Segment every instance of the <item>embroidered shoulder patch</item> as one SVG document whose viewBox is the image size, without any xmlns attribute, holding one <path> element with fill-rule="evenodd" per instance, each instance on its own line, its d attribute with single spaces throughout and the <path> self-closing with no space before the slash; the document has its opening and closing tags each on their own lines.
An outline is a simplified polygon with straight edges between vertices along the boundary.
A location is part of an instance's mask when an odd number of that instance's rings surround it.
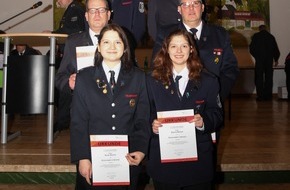
<svg viewBox="0 0 290 190">
<path fill-rule="evenodd" d="M 71 22 L 74 22 L 78 20 L 78 17 L 76 16 L 77 17 L 73 17 L 71 18 Z"/>
</svg>

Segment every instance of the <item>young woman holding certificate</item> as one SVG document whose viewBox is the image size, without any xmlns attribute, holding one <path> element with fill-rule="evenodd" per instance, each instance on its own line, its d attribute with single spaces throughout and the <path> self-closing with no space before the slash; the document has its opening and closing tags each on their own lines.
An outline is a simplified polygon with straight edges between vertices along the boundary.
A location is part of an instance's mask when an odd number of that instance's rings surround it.
<svg viewBox="0 0 290 190">
<path fill-rule="evenodd" d="M 149 112 L 149 105 L 144 72 L 134 67 L 130 60 L 130 50 L 126 36 L 123 30 L 117 25 L 113 24 L 109 24 L 102 29 L 99 38 L 97 51 L 95 57 L 95 66 L 86 68 L 81 71 L 77 74 L 76 83 L 74 91 L 71 112 L 71 162 L 78 164 L 79 172 L 77 175 L 81 175 L 83 180 L 80 184 L 76 184 L 77 189 L 95 189 L 99 190 L 110 189 L 123 190 L 132 189 L 136 189 L 138 176 L 141 169 L 139 165 L 147 153 L 150 135 Z M 124 154 L 127 145 L 128 152 Z M 99 162 L 94 162 L 95 158 Z"/>
<path fill-rule="evenodd" d="M 191 36 L 187 31 L 181 30 L 176 30 L 169 35 L 165 40 L 161 49 L 154 60 L 154 68 L 147 80 L 147 86 L 151 111 L 150 120 L 152 124 L 152 135 L 147 163 L 147 169 L 148 173 L 153 180 L 155 190 L 211 190 L 215 164 L 213 156 L 213 144 L 211 136 L 211 132 L 216 131 L 221 125 L 223 118 L 223 113 L 218 92 L 219 92 L 219 85 L 218 80 L 215 76 L 204 69 L 199 58 L 193 41 Z"/>
</svg>

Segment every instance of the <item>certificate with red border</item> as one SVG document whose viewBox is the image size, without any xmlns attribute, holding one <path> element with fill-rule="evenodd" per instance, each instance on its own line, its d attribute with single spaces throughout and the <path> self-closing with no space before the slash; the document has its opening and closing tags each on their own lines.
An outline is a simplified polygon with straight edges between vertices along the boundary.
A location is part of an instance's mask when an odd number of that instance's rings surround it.
<svg viewBox="0 0 290 190">
<path fill-rule="evenodd" d="M 162 127 L 159 128 L 159 138 L 161 158 L 161 163 L 181 162 L 192 161 L 198 161 L 196 138 L 195 123 L 190 121 L 194 118 L 194 109 L 189 109 L 187 110 L 177 110 L 171 111 L 157 112 L 158 121 L 162 122 Z"/>
<path fill-rule="evenodd" d="M 91 135 L 90 138 L 91 147 L 92 163 L 92 168 L 93 186 L 111 186 L 130 185 L 130 180 L 129 163 L 125 157 L 128 152 L 128 139 L 127 135 Z"/>
</svg>

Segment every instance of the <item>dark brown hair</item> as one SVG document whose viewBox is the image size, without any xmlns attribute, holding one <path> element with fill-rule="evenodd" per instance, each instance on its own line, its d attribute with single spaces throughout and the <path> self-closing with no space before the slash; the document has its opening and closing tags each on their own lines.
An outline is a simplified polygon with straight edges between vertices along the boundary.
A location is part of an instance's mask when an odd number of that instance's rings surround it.
<svg viewBox="0 0 290 190">
<path fill-rule="evenodd" d="M 101 31 L 98 39 L 98 43 L 99 45 L 104 35 L 107 31 L 116 31 L 121 39 L 124 45 L 124 52 L 121 58 L 121 62 L 122 66 L 126 69 L 131 69 L 133 65 L 131 60 L 130 58 L 131 54 L 129 45 L 127 37 L 124 31 L 119 25 L 115 24 L 111 23 L 113 24 L 107 24 Z M 98 50 L 96 50 L 95 57 L 95 65 L 99 67 L 103 60 L 103 58 L 101 54 Z"/>
<path fill-rule="evenodd" d="M 187 62 L 187 67 L 189 71 L 189 80 L 198 80 L 200 77 L 200 71 L 201 73 L 203 67 L 202 65 L 195 46 L 190 33 L 185 30 L 179 29 L 174 31 L 167 36 L 164 41 L 161 49 L 157 54 L 154 60 L 154 65 L 152 74 L 153 78 L 160 81 L 164 84 L 170 84 L 170 78 L 172 78 L 173 74 L 173 64 L 168 52 L 168 47 L 173 37 L 178 36 L 183 36 L 189 44 L 189 45 L 192 49 L 192 51 L 189 56 Z"/>
</svg>

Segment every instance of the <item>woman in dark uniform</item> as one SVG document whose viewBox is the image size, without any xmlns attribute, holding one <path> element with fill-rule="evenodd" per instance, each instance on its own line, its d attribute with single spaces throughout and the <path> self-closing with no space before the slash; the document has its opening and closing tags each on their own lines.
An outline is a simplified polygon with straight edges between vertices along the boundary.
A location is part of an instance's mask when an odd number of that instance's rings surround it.
<svg viewBox="0 0 290 190">
<path fill-rule="evenodd" d="M 144 72 L 133 66 L 130 60 L 130 50 L 126 36 L 123 30 L 117 25 L 113 24 L 109 24 L 102 29 L 99 38 L 97 51 L 95 57 L 95 66 L 84 69 L 77 74 L 76 85 L 73 93 L 73 97 L 71 113 L 71 161 L 78 165 L 78 175 L 83 176 L 82 181 L 78 181 L 77 188 L 82 190 L 87 189 L 113 189 L 109 186 L 92 186 L 91 180 L 93 168 L 92 169 L 90 142 L 90 135 L 127 135 L 129 144 L 129 153 L 125 156 L 130 166 L 130 186 L 113 186 L 116 190 L 136 189 L 138 177 L 141 168 L 140 164 L 147 153 L 150 135 L 149 134 L 150 129 L 149 120 L 149 105 Z M 114 75 L 110 74 L 114 71 Z"/>
<path fill-rule="evenodd" d="M 223 118 L 223 114 L 219 96 L 219 85 L 218 80 L 215 76 L 204 69 L 197 54 L 196 49 L 189 33 L 184 30 L 176 30 L 169 35 L 165 40 L 161 49 L 154 60 L 154 68 L 147 81 L 147 85 L 151 110 L 152 135 L 147 166 L 148 175 L 153 179 L 155 190 L 211 190 L 211 183 L 213 179 L 214 173 L 213 143 L 211 137 L 211 133 L 217 130 L 221 125 Z M 195 114 L 194 119 L 189 122 L 195 122 L 196 137 L 198 161 L 190 161 L 166 163 L 161 163 L 159 139 L 159 128 L 163 126 L 157 118 L 157 112 L 176 110 L 185 110 L 188 109 L 193 109 Z M 176 81 L 177 75 L 180 79 Z M 179 84 L 177 90 L 176 82 Z"/>
</svg>

